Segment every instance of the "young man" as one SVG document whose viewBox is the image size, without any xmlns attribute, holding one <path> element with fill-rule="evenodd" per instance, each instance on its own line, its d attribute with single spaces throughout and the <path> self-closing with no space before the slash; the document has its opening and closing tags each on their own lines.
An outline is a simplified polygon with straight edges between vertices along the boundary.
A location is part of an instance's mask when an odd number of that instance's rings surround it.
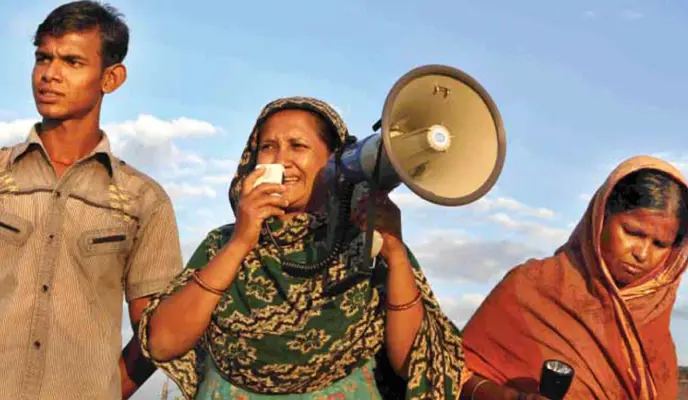
<svg viewBox="0 0 688 400">
<path fill-rule="evenodd" d="M 35 64 L 32 76 L 33 96 L 42 121 L 34 126 L 25 142 L 0 151 L 0 356 L 4 366 L 0 383 L 0 399 L 125 399 L 152 374 L 154 368 L 141 357 L 136 335 L 122 351 L 121 334 L 123 291 L 129 306 L 129 314 L 134 331 L 149 296 L 162 289 L 181 269 L 181 253 L 174 213 L 169 197 L 156 182 L 112 155 L 106 134 L 100 130 L 99 119 L 104 95 L 115 92 L 126 80 L 126 70 L 122 63 L 128 48 L 129 32 L 115 9 L 89 1 L 78 1 L 58 7 L 38 27 L 35 38 Z"/>
</svg>

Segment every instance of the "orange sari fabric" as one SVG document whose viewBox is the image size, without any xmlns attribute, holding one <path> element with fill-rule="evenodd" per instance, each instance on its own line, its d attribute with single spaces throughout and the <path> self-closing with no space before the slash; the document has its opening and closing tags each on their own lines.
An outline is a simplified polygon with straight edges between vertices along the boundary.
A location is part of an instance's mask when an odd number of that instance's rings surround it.
<svg viewBox="0 0 688 400">
<path fill-rule="evenodd" d="M 615 169 L 592 199 L 585 214 L 568 241 L 551 257 L 541 260 L 530 260 L 510 271 L 489 295 L 466 326 L 463 334 L 467 366 L 473 372 L 496 382 L 529 392 L 537 393 L 541 367 L 545 359 L 559 359 L 568 363 L 575 369 L 575 378 L 567 395 L 567 399 L 652 400 L 675 400 L 677 396 L 677 360 L 669 323 L 681 275 L 685 269 L 688 258 L 688 245 L 673 249 L 663 268 L 652 276 L 623 289 L 618 289 L 604 263 L 599 250 L 606 201 L 616 183 L 626 175 L 643 168 L 653 168 L 669 173 L 685 186 L 687 182 L 680 172 L 669 164 L 656 158 L 643 156 L 629 159 Z"/>
</svg>

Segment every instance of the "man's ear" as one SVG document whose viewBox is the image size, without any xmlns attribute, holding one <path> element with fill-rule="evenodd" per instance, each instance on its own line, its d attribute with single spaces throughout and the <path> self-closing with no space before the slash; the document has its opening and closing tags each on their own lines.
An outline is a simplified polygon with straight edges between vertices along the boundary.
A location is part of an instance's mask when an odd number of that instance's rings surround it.
<svg viewBox="0 0 688 400">
<path fill-rule="evenodd" d="M 103 73 L 102 81 L 101 86 L 103 93 L 108 94 L 113 92 L 117 90 L 126 80 L 127 76 L 127 72 L 126 68 L 123 64 L 119 63 L 106 68 Z"/>
</svg>

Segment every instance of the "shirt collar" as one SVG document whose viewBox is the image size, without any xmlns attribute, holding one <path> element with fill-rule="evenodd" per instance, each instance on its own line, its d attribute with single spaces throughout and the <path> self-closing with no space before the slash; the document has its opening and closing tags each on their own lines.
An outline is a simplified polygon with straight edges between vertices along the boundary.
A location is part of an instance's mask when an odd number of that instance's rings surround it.
<svg viewBox="0 0 688 400">
<path fill-rule="evenodd" d="M 110 142 L 105 132 L 101 130 L 102 136 L 100 141 L 90 154 L 83 158 L 94 158 L 106 167 L 110 175 L 112 176 L 115 166 L 118 165 L 112 154 Z M 40 127 L 40 122 L 33 125 L 27 138 L 24 142 L 16 146 L 10 157 L 10 166 L 14 165 L 14 164 L 18 158 L 25 154 L 32 148 L 38 146 L 48 158 L 48 154 L 45 148 L 38 132 Z"/>
</svg>

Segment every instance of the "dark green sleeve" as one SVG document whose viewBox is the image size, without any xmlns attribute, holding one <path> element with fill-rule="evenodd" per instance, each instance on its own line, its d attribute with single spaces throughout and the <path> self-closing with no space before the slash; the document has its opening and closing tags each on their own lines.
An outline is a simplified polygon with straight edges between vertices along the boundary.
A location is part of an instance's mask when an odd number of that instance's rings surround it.
<svg viewBox="0 0 688 400">
<path fill-rule="evenodd" d="M 411 351 L 409 362 L 409 377 L 407 388 L 406 399 L 458 399 L 466 376 L 464 369 L 464 356 L 460 331 L 450 319 L 443 312 L 418 262 L 411 252 L 407 247 L 408 254 L 412 265 L 417 284 L 421 291 L 425 310 L 425 315 Z"/>
<path fill-rule="evenodd" d="M 195 347 L 188 352 L 174 359 L 164 362 L 159 362 L 151 358 L 148 337 L 148 328 L 151 316 L 164 299 L 170 296 L 178 291 L 191 281 L 193 272 L 206 266 L 216 253 L 231 235 L 231 225 L 219 228 L 210 232 L 197 248 L 187 263 L 183 271 L 170 283 L 166 289 L 153 297 L 144 311 L 138 329 L 138 336 L 144 356 L 152 361 L 154 365 L 174 380 L 184 393 L 189 395 L 194 394 L 203 378 L 203 369 L 206 355 L 203 335 Z"/>
</svg>

